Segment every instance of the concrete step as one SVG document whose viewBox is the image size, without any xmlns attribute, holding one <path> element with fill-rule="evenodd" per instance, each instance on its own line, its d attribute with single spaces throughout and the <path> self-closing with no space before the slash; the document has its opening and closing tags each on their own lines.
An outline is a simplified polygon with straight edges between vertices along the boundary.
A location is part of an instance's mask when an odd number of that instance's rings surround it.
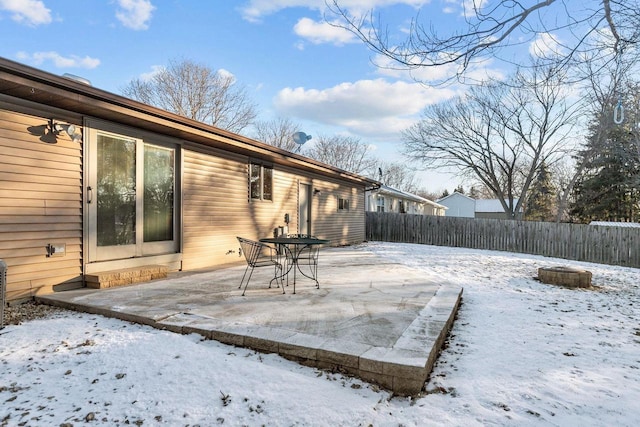
<svg viewBox="0 0 640 427">
<path fill-rule="evenodd" d="M 121 286 L 150 281 L 150 280 L 167 278 L 168 270 L 168 266 L 158 265 L 149 265 L 138 267 L 108 271 L 85 275 L 85 283 L 88 288 L 99 289 Z"/>
</svg>

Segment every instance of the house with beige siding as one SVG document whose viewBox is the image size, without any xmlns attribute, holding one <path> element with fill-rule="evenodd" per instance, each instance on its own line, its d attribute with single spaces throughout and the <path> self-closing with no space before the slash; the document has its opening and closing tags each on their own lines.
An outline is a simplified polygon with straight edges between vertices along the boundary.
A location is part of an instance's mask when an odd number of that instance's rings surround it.
<svg viewBox="0 0 640 427">
<path fill-rule="evenodd" d="M 235 264 L 241 260 L 236 235 L 254 239 L 271 236 L 289 215 L 288 231 L 307 234 L 330 240 L 332 245 L 345 245 L 365 240 L 365 190 L 378 184 L 374 181 L 280 149 L 95 88 L 77 79 L 51 74 L 0 57 L 0 258 L 7 263 L 7 300 L 19 300 L 38 294 L 85 286 L 88 275 L 155 264 L 176 271 Z"/>
</svg>

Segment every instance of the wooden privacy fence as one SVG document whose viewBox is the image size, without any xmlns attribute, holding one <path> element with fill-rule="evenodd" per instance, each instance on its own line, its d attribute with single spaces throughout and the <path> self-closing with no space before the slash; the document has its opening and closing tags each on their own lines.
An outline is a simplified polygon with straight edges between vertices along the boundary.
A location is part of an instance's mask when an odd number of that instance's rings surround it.
<svg viewBox="0 0 640 427">
<path fill-rule="evenodd" d="M 567 259 L 640 268 L 640 228 L 522 221 L 447 217 L 390 213 L 366 212 L 366 240 L 412 243 L 504 251 L 532 254 Z"/>
</svg>

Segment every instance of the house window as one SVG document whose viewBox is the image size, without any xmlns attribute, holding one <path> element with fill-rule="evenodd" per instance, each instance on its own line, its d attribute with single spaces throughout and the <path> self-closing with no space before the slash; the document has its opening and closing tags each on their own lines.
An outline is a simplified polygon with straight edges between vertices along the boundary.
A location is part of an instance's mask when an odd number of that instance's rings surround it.
<svg viewBox="0 0 640 427">
<path fill-rule="evenodd" d="M 341 211 L 345 211 L 349 210 L 349 199 L 338 198 L 338 210 Z"/>
<path fill-rule="evenodd" d="M 399 212 L 402 213 L 407 213 L 407 204 L 405 201 L 401 200 L 399 202 Z"/>
<path fill-rule="evenodd" d="M 380 196 L 378 196 L 377 199 L 377 212 L 384 212 L 385 210 L 385 201 L 384 197 Z"/>
<path fill-rule="evenodd" d="M 268 166 L 257 163 L 250 163 L 249 173 L 250 187 L 250 197 L 254 200 L 266 200 L 273 201 L 273 167 Z"/>
</svg>

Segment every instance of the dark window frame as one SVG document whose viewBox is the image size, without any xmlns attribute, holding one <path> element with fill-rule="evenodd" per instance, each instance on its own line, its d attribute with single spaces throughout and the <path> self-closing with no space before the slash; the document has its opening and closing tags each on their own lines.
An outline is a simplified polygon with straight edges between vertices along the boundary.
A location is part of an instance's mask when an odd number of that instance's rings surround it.
<svg viewBox="0 0 640 427">
<path fill-rule="evenodd" d="M 338 211 L 349 211 L 350 209 L 350 200 L 347 198 L 342 198 L 338 197 Z"/>
<path fill-rule="evenodd" d="M 248 167 L 249 201 L 266 201 L 273 202 L 273 180 L 274 172 L 273 165 L 271 164 L 259 161 L 251 160 Z"/>
</svg>

